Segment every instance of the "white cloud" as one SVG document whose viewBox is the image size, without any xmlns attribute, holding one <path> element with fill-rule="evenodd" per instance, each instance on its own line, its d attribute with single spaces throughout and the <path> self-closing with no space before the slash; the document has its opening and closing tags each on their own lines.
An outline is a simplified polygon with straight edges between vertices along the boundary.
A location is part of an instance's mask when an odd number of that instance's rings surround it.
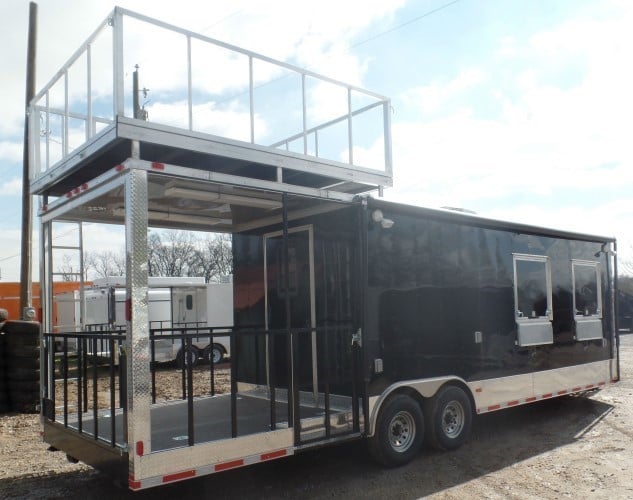
<svg viewBox="0 0 633 500">
<path fill-rule="evenodd" d="M 11 195 L 22 195 L 22 178 L 14 178 L 3 183 L 2 188 L 2 192 L 4 196 Z"/>
<path fill-rule="evenodd" d="M 429 113 L 437 111 L 446 103 L 453 98 L 461 96 L 466 90 L 479 85 L 485 82 L 486 76 L 481 68 L 469 68 L 461 72 L 457 77 L 450 81 L 436 81 L 428 85 L 408 90 L 402 97 L 405 103 L 420 109 L 421 113 Z"/>
<path fill-rule="evenodd" d="M 0 160 L 6 160 L 12 162 L 21 162 L 23 158 L 23 144 L 18 142 L 12 141 L 0 141 Z"/>
</svg>

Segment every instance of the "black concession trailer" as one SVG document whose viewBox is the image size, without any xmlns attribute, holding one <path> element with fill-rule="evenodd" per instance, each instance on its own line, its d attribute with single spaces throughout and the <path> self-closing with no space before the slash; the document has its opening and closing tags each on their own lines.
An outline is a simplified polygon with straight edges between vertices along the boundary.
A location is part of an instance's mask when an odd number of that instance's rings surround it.
<svg viewBox="0 0 633 500">
<path fill-rule="evenodd" d="M 261 284 L 252 282 L 252 275 L 266 275 L 264 298 L 235 311 L 236 327 L 260 322 L 273 329 L 293 328 L 297 332 L 291 351 L 285 338 L 276 339 L 272 349 L 261 339 L 239 339 L 239 380 L 257 385 L 268 385 L 266 366 L 273 359 L 275 380 L 287 381 L 287 365 L 296 367 L 298 398 L 326 392 L 346 397 L 361 396 L 362 407 L 353 412 L 354 423 L 369 440 L 374 457 L 389 465 L 404 463 L 419 451 L 425 426 L 432 445 L 444 449 L 456 448 L 466 440 L 473 415 L 563 395 L 596 389 L 618 379 L 613 280 L 613 239 L 572 233 L 486 219 L 465 214 L 396 204 L 366 197 L 328 212 L 294 221 L 285 228 L 279 225 L 233 235 L 236 301 Z M 288 258 L 286 274 L 283 269 L 284 252 Z"/>
<path fill-rule="evenodd" d="M 373 456 L 386 465 L 406 464 L 425 443 L 441 449 L 455 449 L 467 439 L 473 418 L 479 414 L 554 397 L 599 389 L 619 379 L 614 239 L 497 221 L 457 212 L 406 206 L 366 195 L 392 185 L 390 102 L 388 98 L 117 7 L 29 105 L 29 151 L 34 169 L 29 191 L 39 197 L 42 339 L 40 375 L 43 438 L 52 448 L 127 480 L 131 489 L 138 490 L 288 456 L 311 448 L 353 439 L 366 439 Z M 219 327 L 212 317 L 201 325 L 151 324 L 148 266 L 148 230 L 152 228 L 231 234 L 233 258 L 233 324 Z M 83 307 L 76 325 L 66 330 L 55 322 L 54 282 L 69 252 L 77 252 L 77 280 L 84 280 L 83 223 L 105 244 L 112 234 L 102 227 L 123 226 L 125 237 L 125 325 L 111 321 L 92 329 Z M 230 338 L 230 363 L 213 363 L 197 349 L 219 337 Z M 185 356 L 179 364 L 160 363 L 156 348 L 166 341 Z M 139 109 L 139 74 L 151 75 L 151 110 Z M 151 35 L 162 43 L 138 43 Z M 66 242 L 68 234 L 79 235 L 75 245 Z M 81 287 L 79 305 L 87 292 Z M 193 300 L 181 305 L 192 310 Z"/>
</svg>

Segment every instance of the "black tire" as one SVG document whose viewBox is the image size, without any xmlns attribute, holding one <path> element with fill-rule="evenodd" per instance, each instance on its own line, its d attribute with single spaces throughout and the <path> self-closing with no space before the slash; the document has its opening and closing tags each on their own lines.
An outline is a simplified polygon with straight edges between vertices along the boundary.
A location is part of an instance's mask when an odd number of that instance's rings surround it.
<svg viewBox="0 0 633 500">
<path fill-rule="evenodd" d="M 11 346 L 7 348 L 6 353 L 5 365 L 16 364 L 20 364 L 23 359 L 35 359 L 39 361 L 40 353 L 40 348 L 35 346 L 23 347 L 19 347 Z"/>
<path fill-rule="evenodd" d="M 5 332 L 6 338 L 7 348 L 19 350 L 23 348 L 35 347 L 39 347 L 40 326 L 38 322 L 20 321 L 8 321 L 4 324 L 3 331 Z"/>
<path fill-rule="evenodd" d="M 183 368 L 187 365 L 189 358 L 187 354 L 187 348 L 180 350 L 177 355 L 176 361 L 179 368 Z M 198 363 L 200 356 L 200 352 L 195 346 L 191 346 L 189 349 L 192 367 Z"/>
<path fill-rule="evenodd" d="M 37 400 L 37 395 L 39 394 L 40 386 L 39 380 L 35 381 L 9 381 L 8 384 L 9 393 L 12 401 L 14 400 L 14 395 L 21 395 L 19 394 L 30 395 L 35 394 Z"/>
<path fill-rule="evenodd" d="M 406 395 L 398 394 L 389 398 L 382 406 L 379 413 L 374 434 L 368 441 L 368 448 L 373 458 L 378 462 L 388 467 L 395 467 L 403 465 L 411 461 L 418 453 L 422 445 L 424 433 L 424 420 L 422 410 L 418 402 Z"/>
<path fill-rule="evenodd" d="M 213 344 L 212 346 L 207 346 L 204 351 L 203 356 L 204 359 L 214 364 L 220 363 L 223 359 L 225 354 L 225 350 L 221 345 L 217 344 Z"/>
<path fill-rule="evenodd" d="M 33 368 L 18 366 L 7 371 L 7 379 L 10 381 L 35 381 L 39 382 L 40 378 L 40 372 L 39 368 Z"/>
<path fill-rule="evenodd" d="M 469 436 L 472 424 L 473 411 L 470 398 L 462 388 L 455 386 L 449 385 L 441 388 L 435 396 L 427 400 L 425 404 L 426 430 L 426 438 L 433 448 L 440 450 L 454 450 L 463 445 Z"/>
</svg>

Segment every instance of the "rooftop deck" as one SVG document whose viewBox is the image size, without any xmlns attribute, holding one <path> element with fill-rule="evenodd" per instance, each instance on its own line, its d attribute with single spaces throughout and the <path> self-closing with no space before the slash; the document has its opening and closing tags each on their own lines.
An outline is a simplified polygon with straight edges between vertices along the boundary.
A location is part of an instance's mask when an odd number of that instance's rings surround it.
<svg viewBox="0 0 633 500">
<path fill-rule="evenodd" d="M 178 175 L 199 179 L 201 172 L 208 172 L 208 180 L 279 192 L 308 190 L 317 195 L 330 191 L 353 194 L 392 185 L 390 121 L 390 103 L 388 98 L 117 7 L 32 101 L 30 111 L 32 170 L 31 193 L 47 195 L 49 201 L 62 197 L 130 159 L 185 168 Z M 138 64 L 138 86 L 132 80 Z"/>
</svg>

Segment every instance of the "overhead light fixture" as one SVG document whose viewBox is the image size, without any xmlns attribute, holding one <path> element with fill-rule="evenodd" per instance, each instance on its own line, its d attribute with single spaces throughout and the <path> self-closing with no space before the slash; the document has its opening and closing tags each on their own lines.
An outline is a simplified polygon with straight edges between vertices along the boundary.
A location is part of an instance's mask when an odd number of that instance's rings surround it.
<svg viewBox="0 0 633 500">
<path fill-rule="evenodd" d="M 232 224 L 232 219 L 199 216 L 179 213 L 165 212 L 150 210 L 148 214 L 149 219 L 164 221 L 168 221 L 177 222 L 210 225 L 217 225 L 219 224 L 228 225 Z"/>
<path fill-rule="evenodd" d="M 182 213 L 164 212 L 152 210 L 148 210 L 148 217 L 150 220 L 165 221 L 184 223 L 200 224 L 208 226 L 223 224 L 222 225 L 232 225 L 232 219 L 227 218 L 205 217 L 206 216 L 191 215 Z M 125 216 L 125 209 L 118 208 L 113 210 L 113 215 L 123 217 Z"/>
<path fill-rule="evenodd" d="M 189 199 L 219 203 L 225 203 L 231 205 L 235 205 L 267 209 L 279 209 L 282 205 L 281 201 L 271 200 L 271 199 L 229 194 L 206 191 L 171 186 L 164 189 L 164 194 L 168 197 L 172 197 Z"/>
</svg>

